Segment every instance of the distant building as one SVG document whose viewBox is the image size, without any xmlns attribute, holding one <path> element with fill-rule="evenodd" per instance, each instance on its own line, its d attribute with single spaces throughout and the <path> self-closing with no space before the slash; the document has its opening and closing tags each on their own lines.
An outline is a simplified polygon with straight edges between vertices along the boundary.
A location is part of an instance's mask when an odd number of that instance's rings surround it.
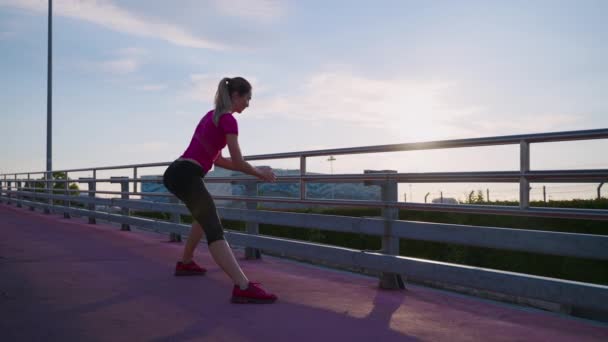
<svg viewBox="0 0 608 342">
<path fill-rule="evenodd" d="M 141 176 L 142 180 L 141 187 L 141 193 L 169 193 L 168 191 L 162 182 L 162 176 Z M 216 196 L 221 195 L 232 195 L 231 184 L 221 183 L 206 183 L 207 188 L 211 194 Z M 142 200 L 148 201 L 169 203 L 171 197 L 159 196 L 150 196 L 142 195 Z M 219 168 L 214 168 L 216 169 L 209 173 L 209 176 L 222 177 L 227 177 L 231 175 L 232 171 Z M 219 206 L 229 206 L 232 201 L 222 200 L 216 200 L 215 203 Z"/>
<path fill-rule="evenodd" d="M 168 193 L 168 191 L 165 187 L 162 182 L 162 176 L 141 176 L 140 178 L 142 179 L 140 192 L 145 193 Z M 162 202 L 169 203 L 169 197 L 157 196 L 150 196 L 142 195 L 141 198 L 146 201 Z"/>
<path fill-rule="evenodd" d="M 380 186 L 367 186 L 361 183 L 307 183 L 307 199 L 338 199 L 361 200 L 381 200 Z M 293 198 L 299 198 L 300 184 L 296 183 L 266 183 L 258 185 L 258 196 Z M 244 184 L 215 183 L 206 182 L 207 189 L 213 196 L 246 196 L 246 188 Z M 159 176 L 142 176 L 141 193 L 168 193 Z M 311 205 L 286 203 L 263 202 L 263 206 L 267 208 L 301 208 L 312 207 Z M 216 167 L 206 177 L 226 177 L 243 175 L 242 173 L 224 169 Z M 241 201 L 221 200 L 216 200 L 216 206 L 245 208 L 245 203 Z M 299 175 L 299 169 L 274 169 L 276 176 Z M 142 200 L 160 202 L 169 202 L 168 197 L 142 195 Z"/>
<path fill-rule="evenodd" d="M 307 199 L 337 199 L 360 200 L 381 200 L 380 186 L 366 186 L 361 183 L 307 183 L 306 186 Z M 258 185 L 258 196 L 269 197 L 300 198 L 300 185 L 297 181 L 296 183 L 266 183 Z M 263 206 L 267 208 L 300 208 L 317 207 L 322 205 L 299 204 L 271 202 L 264 202 Z M 300 173 L 300 169 L 274 169 L 276 176 L 298 176 Z M 245 195 L 245 185 L 235 185 L 233 188 L 233 194 L 238 195 Z M 314 175 L 319 173 L 309 173 L 307 174 Z"/>
</svg>

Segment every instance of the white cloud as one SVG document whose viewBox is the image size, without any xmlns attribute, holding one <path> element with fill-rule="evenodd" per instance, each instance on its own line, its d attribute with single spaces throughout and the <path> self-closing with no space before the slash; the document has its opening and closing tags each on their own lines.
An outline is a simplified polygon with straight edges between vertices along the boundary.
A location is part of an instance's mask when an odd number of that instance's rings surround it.
<svg viewBox="0 0 608 342">
<path fill-rule="evenodd" d="M 320 125 L 348 130 L 355 127 L 370 129 L 385 135 L 387 140 L 404 141 L 416 141 L 538 132 L 580 128 L 582 121 L 579 116 L 557 111 L 553 114 L 548 110 L 544 113 L 535 113 L 533 108 L 513 116 L 492 100 L 477 96 L 461 97 L 469 91 L 463 84 L 448 80 L 413 80 L 402 78 L 375 78 L 365 77 L 344 67 L 334 66 L 331 71 L 314 73 L 304 80 L 299 87 L 287 87 L 280 89 L 266 89 L 260 96 L 257 89 L 266 87 L 264 82 L 250 79 L 254 88 L 254 95 L 247 116 L 263 119 L 277 118 L 308 121 L 307 125 Z M 192 74 L 189 87 L 182 97 L 211 104 L 219 81 L 224 74 Z"/>
<path fill-rule="evenodd" d="M 80 64 L 85 70 L 100 71 L 108 73 L 119 74 L 126 74 L 136 72 L 144 63 L 144 59 L 147 52 L 143 49 L 131 47 L 132 48 L 125 48 L 115 51 L 111 59 L 101 62 L 84 62 Z"/>
<path fill-rule="evenodd" d="M 442 96 L 456 86 L 453 82 L 441 81 L 420 81 L 400 79 L 375 79 L 363 77 L 347 71 L 332 71 L 313 74 L 296 93 L 282 93 L 275 96 L 259 99 L 252 103 L 251 115 L 260 116 L 278 116 L 291 119 L 306 120 L 327 124 L 349 124 L 384 130 L 389 135 L 398 136 L 400 140 L 404 140 L 445 136 L 454 133 L 452 128 L 448 124 L 448 119 L 468 115 L 476 112 L 480 109 L 472 106 L 454 108 L 442 105 Z"/>
<path fill-rule="evenodd" d="M 220 50 L 226 49 L 226 46 L 204 38 L 198 37 L 180 27 L 165 23 L 156 19 L 139 17 L 119 7 L 107 0 L 64 0 L 53 3 L 53 14 L 88 21 L 112 30 L 144 37 L 158 38 L 179 46 Z M 48 0 L 0 0 L 0 6 L 9 6 L 33 11 L 46 13 L 48 9 Z"/>
<path fill-rule="evenodd" d="M 584 129 L 589 127 L 584 127 L 584 116 L 572 114 L 546 114 L 514 115 L 497 113 L 491 116 L 485 115 L 473 115 L 464 117 L 459 121 L 454 120 L 449 123 L 468 136 L 488 136 L 533 133 L 539 133 L 564 130 L 569 130 Z"/>
<path fill-rule="evenodd" d="M 344 124 L 378 129 L 397 141 L 414 141 L 474 136 L 484 136 L 581 128 L 582 121 L 580 116 L 558 111 L 554 114 L 526 112 L 510 115 L 493 103 L 474 97 L 476 101 L 461 101 L 453 95 L 467 90 L 456 82 L 439 80 L 425 81 L 394 78 L 390 79 L 367 78 L 350 71 L 337 69 L 339 71 L 321 72 L 311 75 L 296 92 L 284 92 L 278 89 L 274 96 L 254 99 L 249 109 L 250 115 L 260 118 L 277 117 L 310 121 L 327 125 L 343 126 Z"/>
<path fill-rule="evenodd" d="M 269 21 L 282 17 L 286 11 L 285 4 L 277 0 L 233 0 L 229 1 L 223 0 L 213 0 L 214 4 L 219 12 L 224 15 L 237 17 L 259 21 Z"/>
</svg>

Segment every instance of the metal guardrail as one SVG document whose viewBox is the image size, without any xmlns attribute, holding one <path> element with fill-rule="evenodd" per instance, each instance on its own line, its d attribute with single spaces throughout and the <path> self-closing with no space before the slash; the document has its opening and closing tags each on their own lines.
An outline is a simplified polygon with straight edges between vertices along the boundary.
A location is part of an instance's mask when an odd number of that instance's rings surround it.
<svg viewBox="0 0 608 342">
<path fill-rule="evenodd" d="M 247 233 L 227 231 L 227 237 L 233 243 L 247 246 L 247 255 L 251 258 L 259 257 L 259 248 L 303 258 L 381 271 L 380 286 L 388 288 L 403 287 L 402 275 L 518 296 L 539 299 L 562 304 L 608 311 L 608 287 L 597 285 L 404 257 L 399 256 L 399 239 L 403 238 L 600 260 L 608 260 L 608 237 L 596 235 L 404 221 L 398 220 L 398 209 L 406 209 L 502 215 L 534 216 L 608 221 L 608 210 L 552 208 L 531 208 L 529 204 L 529 182 L 604 182 L 608 177 L 608 169 L 530 171 L 530 143 L 599 139 L 608 138 L 608 129 L 507 136 L 335 149 L 248 156 L 246 160 L 267 160 L 300 158 L 300 176 L 280 176 L 278 182 L 300 183 L 300 198 L 257 197 L 257 180 L 249 176 L 227 177 L 206 177 L 205 182 L 246 184 L 246 196 L 213 196 L 217 198 L 247 202 L 247 209 L 217 208 L 222 218 L 247 222 Z M 132 225 L 174 234 L 186 234 L 189 227 L 180 223 L 179 216 L 189 211 L 179 203 L 161 203 L 136 200 L 130 196 L 173 196 L 138 192 L 136 184 L 154 180 L 138 178 L 138 169 L 169 165 L 165 163 L 157 163 L 60 170 L 66 174 L 92 170 L 93 178 L 79 178 L 78 182 L 88 184 L 88 197 L 71 196 L 67 185 L 76 181 L 51 179 L 47 172 L 0 174 L 0 201 L 62 213 L 67 217 L 73 214 L 89 217 L 89 222 L 94 223 L 97 218 L 121 223 L 124 231 Z M 504 145 L 515 144 L 520 145 L 520 171 L 413 173 L 382 172 L 361 174 L 311 175 L 306 172 L 306 158 L 319 156 Z M 519 207 L 471 205 L 423 204 L 398 202 L 397 187 L 400 182 L 518 182 L 520 187 Z M 299 229 L 317 229 L 373 235 L 382 237 L 382 251 L 362 251 L 258 235 L 259 223 L 289 226 Z M 381 186 L 382 201 L 331 200 L 307 198 L 306 183 L 345 182 Z M 382 209 L 382 218 L 362 218 L 266 211 L 255 209 L 258 202 L 270 202 L 336 206 L 376 207 Z M 134 209 L 172 213 L 171 221 L 152 220 L 129 216 Z M 132 177 L 96 178 L 96 171 L 132 169 Z M 96 191 L 97 184 L 102 182 L 121 183 L 121 191 Z M 96 205 L 119 207 L 120 213 L 109 213 L 96 210 Z M 31 186 L 33 181 L 47 185 L 43 192 Z M 51 186 L 59 183 L 65 184 L 59 195 Z M 120 198 L 98 198 L 97 194 L 120 195 Z M 31 175 L 44 174 L 46 179 L 32 180 Z M 86 207 L 77 209 L 76 202 Z M 52 201 L 64 201 L 62 206 Z"/>
</svg>

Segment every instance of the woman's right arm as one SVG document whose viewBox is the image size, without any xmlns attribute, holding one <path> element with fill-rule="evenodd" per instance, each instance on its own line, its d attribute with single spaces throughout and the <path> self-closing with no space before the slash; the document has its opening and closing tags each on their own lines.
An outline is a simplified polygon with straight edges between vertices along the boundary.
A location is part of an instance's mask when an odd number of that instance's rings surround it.
<svg viewBox="0 0 608 342">
<path fill-rule="evenodd" d="M 243 159 L 238 141 L 238 134 L 227 134 L 226 136 L 227 144 L 231 158 L 232 163 L 235 168 L 242 172 L 259 178 L 266 181 L 273 182 L 277 179 L 275 175 L 270 168 L 257 168 L 253 166 Z"/>
</svg>

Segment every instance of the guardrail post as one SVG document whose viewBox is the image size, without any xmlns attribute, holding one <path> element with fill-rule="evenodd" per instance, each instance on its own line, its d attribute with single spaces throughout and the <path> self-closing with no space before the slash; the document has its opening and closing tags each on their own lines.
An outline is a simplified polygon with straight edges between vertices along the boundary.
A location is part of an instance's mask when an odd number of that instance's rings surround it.
<svg viewBox="0 0 608 342">
<path fill-rule="evenodd" d="M 22 208 L 22 204 L 21 202 L 23 199 L 23 195 L 22 197 L 21 193 L 17 193 L 16 198 L 17 196 L 17 206 L 18 208 Z M 16 181 L 16 187 L 18 192 L 21 192 L 22 190 L 21 181 Z"/>
<path fill-rule="evenodd" d="M 520 197 L 520 209 L 529 209 L 530 185 L 528 178 L 524 174 L 530 171 L 530 147 L 528 142 L 522 139 L 520 142 Z"/>
<path fill-rule="evenodd" d="M 8 180 L 7 182 L 6 180 L 7 190 L 7 204 L 11 205 L 11 201 L 12 195 L 10 191 L 12 191 L 12 181 Z"/>
<path fill-rule="evenodd" d="M 133 192 L 136 193 L 138 192 L 138 179 L 137 181 L 138 173 L 138 169 L 139 168 L 135 167 L 133 169 Z M 140 187 L 141 189 L 141 186 Z"/>
<path fill-rule="evenodd" d="M 307 196 L 306 189 L 307 191 L 306 183 L 304 180 L 300 179 L 300 200 L 306 200 Z M 301 156 L 300 159 L 300 175 L 301 177 L 305 176 L 307 171 L 306 162 L 306 156 Z"/>
<path fill-rule="evenodd" d="M 85 177 L 83 178 L 79 178 L 79 182 L 86 182 L 88 185 L 88 198 L 94 200 L 96 196 L 96 181 L 95 176 L 92 178 Z M 87 209 L 90 211 L 96 211 L 96 203 L 92 202 L 88 204 Z M 89 216 L 88 219 L 88 223 L 91 224 L 96 224 L 96 217 L 94 216 Z"/>
<path fill-rule="evenodd" d="M 0 203 L 3 203 L 8 201 L 8 193 L 6 187 L 7 186 L 6 181 L 6 177 L 4 180 L 0 180 Z"/>
<path fill-rule="evenodd" d="M 28 192 L 31 192 L 35 197 L 35 186 L 32 181 L 31 178 L 31 176 L 28 172 Z M 33 202 L 34 201 L 37 199 L 31 195 L 29 198 L 28 196 L 28 200 Z M 31 211 L 35 211 L 35 207 L 31 205 L 30 204 L 29 210 Z"/>
<path fill-rule="evenodd" d="M 129 182 L 128 177 L 111 177 L 111 183 L 120 183 L 121 185 L 121 199 L 128 200 L 129 198 Z M 127 207 L 122 207 L 121 212 L 121 214 L 125 216 L 129 216 L 130 212 L 129 208 Z M 121 231 L 130 231 L 130 225 L 128 224 L 123 223 L 122 225 L 121 223 Z"/>
<path fill-rule="evenodd" d="M 46 172 L 45 173 L 45 188 L 47 195 L 52 196 L 52 181 L 51 183 L 52 177 L 52 171 L 48 171 Z M 46 214 L 50 214 L 53 203 L 52 197 L 47 198 L 47 206 L 45 206 L 43 212 Z"/>
<path fill-rule="evenodd" d="M 385 221 L 385 225 L 384 234 L 382 238 L 382 253 L 389 255 L 399 255 L 399 238 L 394 236 L 392 232 L 393 228 L 392 222 L 399 219 L 399 209 L 392 207 L 384 207 L 382 210 L 382 216 Z M 381 188 L 381 198 L 383 202 L 398 202 L 398 182 L 388 176 L 386 181 L 366 181 L 365 185 L 379 185 Z M 405 289 L 405 284 L 403 279 L 400 274 L 381 272 L 379 282 L 379 287 L 385 289 Z M 394 170 L 365 170 L 364 173 L 398 173 Z"/>
<path fill-rule="evenodd" d="M 68 200 L 64 201 L 64 206 L 70 208 L 70 202 L 69 198 L 70 194 L 69 189 L 69 183 L 68 172 L 65 172 L 65 177 L 66 177 L 64 185 L 64 193 L 66 197 L 67 195 Z M 71 216 L 69 212 L 64 212 L 63 214 L 64 218 L 68 219 L 72 217 Z"/>
<path fill-rule="evenodd" d="M 170 242 L 182 242 L 182 239 L 181 234 L 172 232 L 170 234 Z M 178 224 L 182 223 L 181 222 L 181 214 L 177 213 L 171 213 L 171 222 Z M 169 199 L 170 203 L 175 203 L 175 204 L 179 203 L 179 199 L 177 197 L 173 196 Z"/>
<path fill-rule="evenodd" d="M 257 181 L 253 181 L 245 183 L 246 191 L 246 196 L 250 197 L 254 197 L 258 195 L 257 188 Z M 261 253 L 259 249 L 254 248 L 250 247 L 246 247 L 245 254 L 246 259 L 261 259 Z M 246 224 L 246 232 L 251 235 L 259 235 L 259 223 L 247 221 Z M 246 205 L 247 210 L 256 210 L 258 202 L 248 201 L 247 200 Z"/>
</svg>

